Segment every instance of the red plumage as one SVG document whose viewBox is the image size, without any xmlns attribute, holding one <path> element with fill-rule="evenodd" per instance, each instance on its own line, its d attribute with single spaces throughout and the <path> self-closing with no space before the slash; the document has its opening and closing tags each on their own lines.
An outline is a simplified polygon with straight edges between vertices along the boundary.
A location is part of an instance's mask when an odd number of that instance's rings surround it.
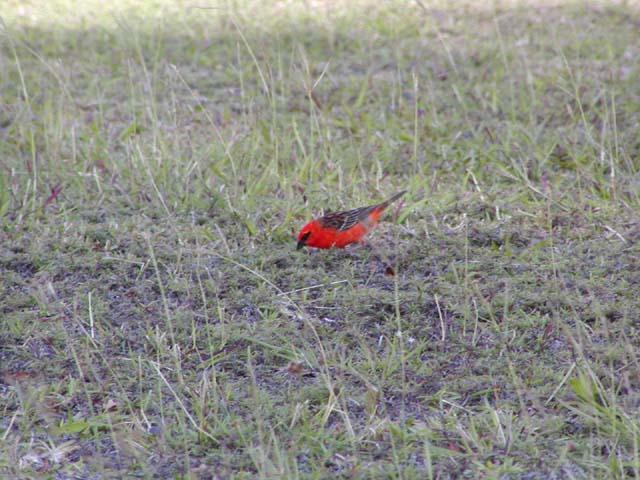
<svg viewBox="0 0 640 480">
<path fill-rule="evenodd" d="M 300 249 L 304 246 L 319 248 L 343 248 L 347 245 L 361 239 L 369 230 L 375 226 L 381 213 L 390 204 L 402 196 L 407 191 L 401 191 L 382 203 L 340 212 L 333 212 L 308 222 L 301 228 L 297 236 L 298 244 L 297 248 Z"/>
</svg>

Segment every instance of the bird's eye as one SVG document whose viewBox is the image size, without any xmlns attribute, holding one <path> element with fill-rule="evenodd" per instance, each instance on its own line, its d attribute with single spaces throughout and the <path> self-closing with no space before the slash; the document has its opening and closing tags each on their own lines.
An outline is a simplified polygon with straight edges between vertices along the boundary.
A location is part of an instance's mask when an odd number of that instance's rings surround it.
<svg viewBox="0 0 640 480">
<path fill-rule="evenodd" d="M 311 231 L 307 231 L 306 234 L 305 232 L 301 238 L 302 243 L 303 242 L 307 240 L 311 233 Z"/>
</svg>

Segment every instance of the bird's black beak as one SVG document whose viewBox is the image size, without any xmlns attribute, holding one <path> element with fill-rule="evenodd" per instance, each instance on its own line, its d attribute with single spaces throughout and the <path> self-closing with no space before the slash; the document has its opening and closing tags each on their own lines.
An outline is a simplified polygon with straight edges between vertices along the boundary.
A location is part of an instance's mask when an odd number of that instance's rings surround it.
<svg viewBox="0 0 640 480">
<path fill-rule="evenodd" d="M 306 232 L 299 240 L 297 244 L 297 250 L 298 250 L 302 249 L 305 245 L 305 243 L 309 236 L 311 232 L 309 231 L 310 232 Z"/>
</svg>

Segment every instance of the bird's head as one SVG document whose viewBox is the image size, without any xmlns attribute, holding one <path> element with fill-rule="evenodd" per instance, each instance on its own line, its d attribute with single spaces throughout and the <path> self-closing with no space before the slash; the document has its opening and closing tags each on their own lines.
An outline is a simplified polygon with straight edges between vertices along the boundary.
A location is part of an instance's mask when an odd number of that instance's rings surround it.
<svg viewBox="0 0 640 480">
<path fill-rule="evenodd" d="M 297 246 L 297 250 L 299 250 L 308 244 L 309 239 L 313 234 L 313 233 L 317 228 L 317 223 L 313 220 L 306 223 L 300 230 L 297 237 L 298 241 Z"/>
</svg>

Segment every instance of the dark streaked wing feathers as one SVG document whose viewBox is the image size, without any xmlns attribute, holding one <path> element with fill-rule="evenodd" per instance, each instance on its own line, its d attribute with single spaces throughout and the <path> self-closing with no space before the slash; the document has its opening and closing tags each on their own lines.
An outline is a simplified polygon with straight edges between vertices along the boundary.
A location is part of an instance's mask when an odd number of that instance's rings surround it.
<svg viewBox="0 0 640 480">
<path fill-rule="evenodd" d="M 324 227 L 334 229 L 338 231 L 343 231 L 347 230 L 360 222 L 364 221 L 371 212 L 376 209 L 384 210 L 388 205 L 396 200 L 406 193 L 406 189 L 394 195 L 390 198 L 383 202 L 378 204 L 354 209 L 346 211 L 335 212 L 329 213 L 316 220 Z"/>
<path fill-rule="evenodd" d="M 343 231 L 352 227 L 365 219 L 371 211 L 375 209 L 378 205 L 371 205 L 373 206 L 362 207 L 346 211 L 328 213 L 328 214 L 316 220 L 324 227 L 334 229 L 338 231 Z"/>
</svg>

